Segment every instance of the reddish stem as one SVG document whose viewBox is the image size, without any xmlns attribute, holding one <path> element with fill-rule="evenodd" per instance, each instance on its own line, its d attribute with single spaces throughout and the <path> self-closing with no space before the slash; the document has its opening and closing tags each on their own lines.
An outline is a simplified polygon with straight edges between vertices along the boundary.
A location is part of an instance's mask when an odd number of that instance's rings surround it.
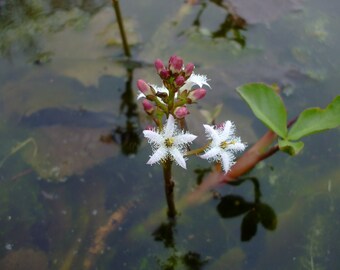
<svg viewBox="0 0 340 270">
<path fill-rule="evenodd" d="M 186 196 L 183 200 L 183 204 L 187 206 L 197 204 L 207 199 L 207 191 L 221 184 L 223 184 L 237 180 L 241 176 L 249 171 L 257 165 L 260 161 L 265 159 L 269 157 L 278 151 L 279 147 L 276 145 L 270 148 L 268 147 L 277 139 L 277 135 L 272 131 L 268 131 L 265 135 L 240 157 L 227 174 L 215 171 L 209 174 L 201 184 L 192 192 Z M 296 117 L 289 122 L 287 126 L 289 127 L 294 124 L 298 117 Z"/>
</svg>

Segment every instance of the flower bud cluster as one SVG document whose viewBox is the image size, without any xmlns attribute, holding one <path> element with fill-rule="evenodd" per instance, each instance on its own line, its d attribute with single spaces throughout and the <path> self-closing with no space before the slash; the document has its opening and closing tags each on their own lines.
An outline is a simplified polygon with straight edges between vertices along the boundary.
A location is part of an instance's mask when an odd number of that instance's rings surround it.
<svg viewBox="0 0 340 270">
<path fill-rule="evenodd" d="M 184 64 L 182 58 L 176 55 L 174 55 L 169 58 L 167 66 L 158 58 L 154 63 L 157 73 L 162 80 L 163 86 L 159 87 L 149 84 L 141 79 L 137 81 L 137 86 L 140 91 L 138 98 L 146 98 L 143 102 L 143 107 L 146 113 L 154 117 L 161 119 L 163 115 L 173 115 L 175 118 L 180 119 L 184 118 L 190 113 L 186 105 L 194 103 L 203 98 L 206 94 L 206 89 L 202 88 L 205 85 L 209 86 L 207 82 L 208 80 L 205 75 L 199 75 L 194 73 L 194 69 L 195 67 L 193 63 Z"/>
<path fill-rule="evenodd" d="M 194 74 L 194 64 L 190 63 L 184 66 L 183 59 L 175 55 L 170 57 L 167 67 L 159 58 L 154 63 L 157 73 L 162 80 L 164 86 L 160 87 L 149 84 L 143 80 L 137 80 L 137 86 L 140 91 L 139 98 L 144 98 L 142 104 L 145 112 L 152 117 L 158 128 L 148 128 L 143 131 L 145 137 L 151 145 L 153 152 L 147 164 L 163 163 L 169 160 L 174 161 L 185 170 L 186 166 L 186 157 L 190 155 L 200 155 L 201 158 L 221 163 L 224 171 L 228 172 L 230 168 L 234 163 L 235 155 L 233 154 L 245 150 L 246 144 L 242 143 L 240 138 L 234 135 L 235 127 L 231 121 L 226 121 L 222 125 L 218 126 L 203 125 L 207 136 L 210 141 L 207 145 L 197 149 L 188 151 L 188 146 L 198 137 L 177 127 L 176 119 L 184 119 L 189 113 L 188 104 L 194 103 L 201 99 L 206 95 L 206 89 L 202 88 L 205 84 L 209 87 L 208 80 L 205 75 Z M 166 116 L 166 123 L 163 125 L 163 116 Z"/>
</svg>

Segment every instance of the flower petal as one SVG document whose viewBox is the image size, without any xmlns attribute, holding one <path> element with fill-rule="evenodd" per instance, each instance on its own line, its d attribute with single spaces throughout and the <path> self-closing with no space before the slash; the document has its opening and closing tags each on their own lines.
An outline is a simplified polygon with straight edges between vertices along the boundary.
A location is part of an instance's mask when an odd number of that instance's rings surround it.
<svg viewBox="0 0 340 270">
<path fill-rule="evenodd" d="M 240 141 L 239 137 L 238 139 L 235 143 L 231 144 L 228 146 L 228 150 L 231 150 L 235 152 L 244 151 L 246 147 L 246 144 L 245 144 L 241 142 Z"/>
<path fill-rule="evenodd" d="M 187 81 L 189 81 L 190 84 L 191 82 L 193 87 L 193 85 L 197 85 L 201 88 L 204 85 L 206 85 L 210 87 L 211 88 L 209 84 L 207 83 L 208 79 L 207 79 L 206 75 L 202 75 L 193 73 L 192 74 Z"/>
<path fill-rule="evenodd" d="M 226 174 L 230 169 L 230 167 L 234 164 L 233 159 L 234 161 L 234 155 L 231 153 L 227 151 L 221 151 L 223 152 L 219 155 L 221 155 L 221 159 L 222 167 Z"/>
<path fill-rule="evenodd" d="M 164 137 L 165 139 L 173 136 L 174 132 L 176 127 L 174 117 L 170 114 L 167 121 L 166 125 L 164 129 Z"/>
<path fill-rule="evenodd" d="M 147 164 L 151 165 L 160 161 L 165 158 L 166 158 L 167 154 L 167 149 L 165 147 L 161 147 L 157 149 L 153 154 L 148 161 Z"/>
<path fill-rule="evenodd" d="M 205 129 L 206 134 L 213 140 L 212 144 L 215 145 L 219 145 L 221 141 L 220 137 L 217 131 L 218 130 L 215 130 L 212 126 L 208 125 L 203 125 Z"/>
<path fill-rule="evenodd" d="M 234 124 L 230 121 L 226 121 L 223 126 L 223 128 L 222 132 L 220 136 L 221 140 L 226 141 L 230 140 L 229 139 L 233 134 L 235 130 L 235 128 Z"/>
<path fill-rule="evenodd" d="M 185 169 L 186 169 L 186 163 L 184 158 L 182 154 L 177 148 L 174 147 L 169 150 L 169 151 L 171 155 L 172 155 L 174 159 L 177 163 L 178 165 Z"/>
<path fill-rule="evenodd" d="M 222 152 L 220 148 L 218 147 L 214 147 L 212 148 L 207 151 L 202 155 L 199 156 L 204 159 L 209 159 L 218 160 L 221 158 L 218 155 Z"/>
<path fill-rule="evenodd" d="M 145 94 L 144 94 L 140 91 L 138 91 L 137 101 L 138 100 L 141 98 L 145 98 L 146 97 Z"/>
<path fill-rule="evenodd" d="M 181 145 L 182 144 L 187 144 L 191 142 L 197 138 L 197 136 L 189 133 L 184 133 L 186 134 L 181 134 L 176 136 L 172 139 L 174 139 L 174 145 L 177 146 Z"/>
<path fill-rule="evenodd" d="M 151 88 L 152 86 L 156 92 L 159 92 L 169 94 L 169 92 L 167 88 L 163 85 L 164 86 L 158 87 L 157 85 L 151 84 Z"/>
<path fill-rule="evenodd" d="M 164 142 L 164 138 L 158 133 L 154 131 L 150 130 L 144 130 L 143 132 L 145 139 L 146 137 L 149 141 L 150 142 L 155 143 L 159 145 L 160 145 Z"/>
</svg>

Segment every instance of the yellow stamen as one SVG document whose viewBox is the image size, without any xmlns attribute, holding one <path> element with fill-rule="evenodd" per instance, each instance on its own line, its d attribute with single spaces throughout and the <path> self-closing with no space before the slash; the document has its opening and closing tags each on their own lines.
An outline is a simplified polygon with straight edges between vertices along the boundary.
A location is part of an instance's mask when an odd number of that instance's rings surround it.
<svg viewBox="0 0 340 270">
<path fill-rule="evenodd" d="M 172 138 L 166 138 L 165 141 L 166 148 L 167 146 L 168 148 L 172 146 L 174 143 L 174 139 Z"/>
<path fill-rule="evenodd" d="M 227 142 L 228 141 L 224 141 L 220 143 L 220 146 L 222 149 L 226 149 L 229 145 L 237 143 L 235 142 L 237 141 L 233 141 Z"/>
</svg>

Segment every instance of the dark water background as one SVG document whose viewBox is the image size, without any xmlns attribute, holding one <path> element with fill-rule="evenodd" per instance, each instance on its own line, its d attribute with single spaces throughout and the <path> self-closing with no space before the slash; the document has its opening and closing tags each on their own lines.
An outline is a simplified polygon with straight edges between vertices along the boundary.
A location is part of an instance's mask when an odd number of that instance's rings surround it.
<svg viewBox="0 0 340 270">
<path fill-rule="evenodd" d="M 224 186 L 215 190 L 221 198 L 210 197 L 201 204 L 183 209 L 175 224 L 166 219 L 161 166 L 146 166 L 150 149 L 140 134 L 142 130 L 149 123 L 136 99 L 136 80 L 142 78 L 151 83 L 160 84 L 152 64 L 157 57 L 165 61 L 174 53 L 195 64 L 197 73 L 208 75 L 212 88 L 200 105 L 192 108 L 188 123 L 194 134 L 203 135 L 201 109 L 211 110 L 220 104 L 224 104 L 218 121 L 233 120 L 240 136 L 251 146 L 267 130 L 251 113 L 234 89 L 244 83 L 259 81 L 279 84 L 290 119 L 309 106 L 325 107 L 339 92 L 340 49 L 339 16 L 340 4 L 334 0 L 323 2 L 314 0 L 196 1 L 192 6 L 179 1 L 121 1 L 121 9 L 133 59 L 127 60 L 124 56 L 114 12 L 110 3 L 103 1 L 33 1 L 0 0 L 0 159 L 0 269 L 282 269 L 339 269 L 339 198 L 340 192 L 339 149 L 339 129 L 304 138 L 305 148 L 296 158 L 280 153 L 263 162 L 247 175 L 252 178 L 238 186 Z M 188 161 L 188 171 L 175 168 L 176 196 L 178 200 L 197 185 L 199 173 L 210 167 L 204 161 L 193 158 Z M 277 219 L 277 226 L 253 224 L 250 213 L 232 205 L 251 205 L 256 200 Z M 250 237 L 249 241 L 241 241 L 241 230 Z"/>
</svg>

